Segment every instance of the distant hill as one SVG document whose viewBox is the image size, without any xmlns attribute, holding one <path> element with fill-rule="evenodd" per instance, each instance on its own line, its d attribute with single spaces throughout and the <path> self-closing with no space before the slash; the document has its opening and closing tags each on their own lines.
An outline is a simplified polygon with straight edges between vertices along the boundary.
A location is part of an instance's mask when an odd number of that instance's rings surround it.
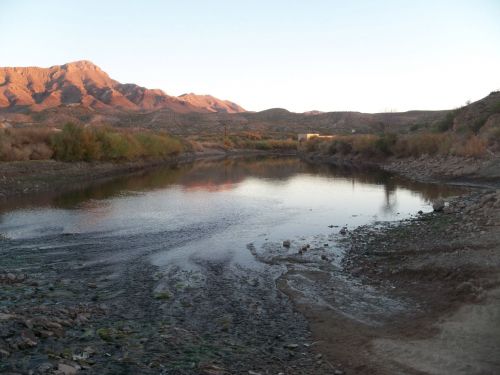
<svg viewBox="0 0 500 375">
<path fill-rule="evenodd" d="M 204 108 L 212 112 L 237 113 L 246 111 L 243 108 L 237 104 L 227 100 L 221 100 L 214 97 L 210 95 L 199 95 L 192 93 L 180 95 L 178 98 L 198 108 Z"/>
<path fill-rule="evenodd" d="M 146 111 L 166 109 L 179 113 L 199 112 L 203 113 L 218 112 L 236 113 L 245 111 L 242 107 L 232 102 L 221 100 L 211 96 L 190 94 L 179 97 L 171 96 L 158 89 L 152 90 L 133 84 L 122 84 L 112 79 L 102 70 L 90 61 L 78 61 L 48 68 L 30 67 L 8 67 L 0 68 L 0 109 L 7 110 L 11 112 L 34 111 L 41 111 L 52 108 L 64 106 L 79 106 L 94 110 Z"/>
<path fill-rule="evenodd" d="M 453 111 L 451 111 L 443 125 L 456 132 L 471 132 L 478 133 L 488 131 L 494 128 L 500 128 L 500 91 L 494 91 L 484 98 Z"/>
<path fill-rule="evenodd" d="M 168 95 L 160 90 L 152 90 L 132 84 L 122 84 L 112 79 L 97 66 L 86 60 L 48 68 L 0 68 L 0 128 L 12 126 L 59 126 L 69 122 L 88 125 L 109 125 L 121 127 L 139 127 L 165 131 L 179 135 L 223 134 L 226 129 L 232 132 L 251 131 L 274 133 L 282 137 L 301 133 L 344 134 L 393 132 L 400 133 L 422 131 L 491 132 L 500 126 L 500 92 L 494 92 L 484 98 L 459 109 L 436 111 L 416 111 L 381 113 L 364 113 L 348 111 L 326 112 L 315 111 L 296 113 L 280 108 L 274 108 L 258 112 L 247 112 L 237 104 L 208 95 L 185 94 L 178 97 Z"/>
</svg>

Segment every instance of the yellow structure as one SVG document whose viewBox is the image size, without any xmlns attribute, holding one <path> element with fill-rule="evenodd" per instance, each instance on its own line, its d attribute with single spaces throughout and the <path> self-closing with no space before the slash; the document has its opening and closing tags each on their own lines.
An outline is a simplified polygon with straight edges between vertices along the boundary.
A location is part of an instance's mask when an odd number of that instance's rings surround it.
<svg viewBox="0 0 500 375">
<path fill-rule="evenodd" d="M 298 141 L 300 142 L 307 141 L 314 138 L 325 139 L 331 139 L 335 136 L 329 136 L 321 135 L 317 133 L 307 133 L 303 134 L 298 134 Z"/>
</svg>

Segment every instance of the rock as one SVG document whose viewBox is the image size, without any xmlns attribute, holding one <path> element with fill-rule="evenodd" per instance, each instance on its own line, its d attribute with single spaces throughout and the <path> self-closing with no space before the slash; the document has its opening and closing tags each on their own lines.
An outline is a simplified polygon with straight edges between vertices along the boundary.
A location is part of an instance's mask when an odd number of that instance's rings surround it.
<svg viewBox="0 0 500 375">
<path fill-rule="evenodd" d="M 60 323 L 54 322 L 49 321 L 45 323 L 45 325 L 47 328 L 54 329 L 63 329 L 63 328 Z"/>
<path fill-rule="evenodd" d="M 444 210 L 445 204 L 444 200 L 440 199 L 434 201 L 432 206 L 434 211 L 436 212 L 440 212 Z"/>
<path fill-rule="evenodd" d="M 206 364 L 201 367 L 201 374 L 206 375 L 225 375 L 229 373 L 223 368 L 213 364 Z"/>
<path fill-rule="evenodd" d="M 86 285 L 90 288 L 95 289 L 97 288 L 97 285 L 94 283 L 89 283 Z"/>
<path fill-rule="evenodd" d="M 15 319 L 16 316 L 12 314 L 2 313 L 0 313 L 0 321 L 4 321 L 8 320 Z"/>
<path fill-rule="evenodd" d="M 89 314 L 81 313 L 79 315 L 78 313 L 75 319 L 75 323 L 80 325 L 88 321 L 89 317 L 90 317 Z"/>
<path fill-rule="evenodd" d="M 72 358 L 74 361 L 87 360 L 89 357 L 89 353 L 88 353 L 84 351 L 80 354 L 74 354 L 73 353 Z"/>
<path fill-rule="evenodd" d="M 423 213 L 422 209 L 421 211 L 420 209 L 418 212 L 419 215 L 422 215 Z"/>
<path fill-rule="evenodd" d="M 80 366 L 76 365 L 70 365 L 62 363 L 59 363 L 58 366 L 58 371 L 62 372 L 62 374 L 67 375 L 71 375 L 78 374 L 76 373 L 80 370 Z"/>
<path fill-rule="evenodd" d="M 295 349 L 299 347 L 299 345 L 297 344 L 292 343 L 285 345 L 285 348 L 290 349 Z"/>
<path fill-rule="evenodd" d="M 471 282 L 467 281 L 459 284 L 455 289 L 457 292 L 462 293 L 471 293 L 475 291 L 475 287 L 474 286 Z"/>
<path fill-rule="evenodd" d="M 21 346 L 19 347 L 27 348 L 36 346 L 38 343 L 36 338 L 34 334 L 31 330 L 23 330 L 21 333 L 21 339 L 22 341 L 20 342 Z"/>
<path fill-rule="evenodd" d="M 289 240 L 285 240 L 282 245 L 284 246 L 282 247 L 289 248 L 291 245 L 291 241 Z"/>
<path fill-rule="evenodd" d="M 40 373 L 46 373 L 53 369 L 53 365 L 49 362 L 45 362 L 38 366 L 37 371 Z"/>
</svg>

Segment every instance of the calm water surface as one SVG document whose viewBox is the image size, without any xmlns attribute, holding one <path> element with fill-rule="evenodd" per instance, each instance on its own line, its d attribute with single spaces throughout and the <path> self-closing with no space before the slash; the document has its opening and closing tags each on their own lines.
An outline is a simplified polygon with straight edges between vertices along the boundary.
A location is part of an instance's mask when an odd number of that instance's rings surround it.
<svg viewBox="0 0 500 375">
<path fill-rule="evenodd" d="M 28 202 L 20 200 L 3 204 L 0 209 L 0 233 L 11 239 L 30 239 L 43 245 L 44 238 L 75 234 L 88 241 L 134 249 L 148 251 L 154 254 L 153 262 L 159 265 L 175 262 L 188 264 L 190 259 L 222 259 L 247 265 L 253 261 L 247 247 L 248 243 L 278 242 L 288 238 L 306 240 L 310 237 L 339 231 L 341 226 L 353 227 L 377 221 L 395 220 L 431 210 L 431 201 L 436 198 L 460 193 L 460 189 L 406 181 L 381 172 L 354 171 L 324 166 L 312 166 L 294 158 L 251 158 L 214 161 L 202 161 L 172 169 L 166 168 L 117 179 L 106 184 L 67 194 L 38 197 Z"/>
</svg>

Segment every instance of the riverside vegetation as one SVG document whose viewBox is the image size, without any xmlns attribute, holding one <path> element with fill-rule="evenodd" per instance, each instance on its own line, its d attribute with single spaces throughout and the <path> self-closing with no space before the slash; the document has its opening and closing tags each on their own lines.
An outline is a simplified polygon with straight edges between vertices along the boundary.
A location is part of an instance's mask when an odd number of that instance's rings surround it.
<svg viewBox="0 0 500 375">
<path fill-rule="evenodd" d="M 0 130 L 0 161 L 46 160 L 52 159 L 69 162 L 85 161 L 89 162 L 100 161 L 131 161 L 147 159 L 161 159 L 179 155 L 184 152 L 191 152 L 202 151 L 207 148 L 217 148 L 226 150 L 235 149 L 274 150 L 292 150 L 296 149 L 297 142 L 289 137 L 285 139 L 276 139 L 259 133 L 245 132 L 230 134 L 222 138 L 214 136 L 202 138 L 184 139 L 172 136 L 167 133 L 141 129 L 123 129 L 108 127 L 86 127 L 69 123 L 60 129 L 32 127 L 28 128 L 13 128 Z"/>
</svg>

